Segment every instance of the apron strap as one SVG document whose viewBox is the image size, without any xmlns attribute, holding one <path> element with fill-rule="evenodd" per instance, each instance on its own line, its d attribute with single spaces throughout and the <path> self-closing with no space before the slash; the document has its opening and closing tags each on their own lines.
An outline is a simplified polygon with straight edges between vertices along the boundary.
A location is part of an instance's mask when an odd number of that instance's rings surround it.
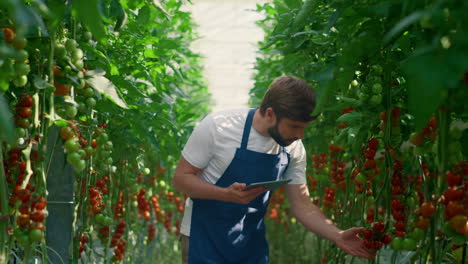
<svg viewBox="0 0 468 264">
<path fill-rule="evenodd" d="M 248 114 L 245 124 L 243 134 L 241 146 L 241 149 L 247 149 L 247 146 L 250 132 L 252 125 L 253 117 L 256 110 L 257 109 L 251 109 Z"/>
</svg>

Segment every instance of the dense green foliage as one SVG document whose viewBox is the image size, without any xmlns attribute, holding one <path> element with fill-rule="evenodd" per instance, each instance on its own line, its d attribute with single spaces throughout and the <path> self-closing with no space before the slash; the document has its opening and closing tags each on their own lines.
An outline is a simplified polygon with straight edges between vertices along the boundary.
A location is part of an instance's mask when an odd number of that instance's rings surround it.
<svg viewBox="0 0 468 264">
<path fill-rule="evenodd" d="M 344 206 L 346 210 L 327 211 L 328 215 L 343 228 L 357 225 L 369 227 L 373 221 L 366 221 L 366 210 L 382 209 L 384 214 L 375 218 L 385 223 L 389 233 L 396 237 L 390 204 L 395 198 L 405 204 L 405 229 L 408 233 L 418 222 L 418 214 L 413 211 L 428 200 L 436 205 L 437 215 L 432 218 L 428 236 L 416 248 L 411 248 L 412 261 L 432 259 L 435 264 L 459 257 L 461 248 L 453 252 L 456 257 L 452 258 L 451 246 L 463 244 L 463 235 L 450 239 L 451 235 L 436 235 L 449 216 L 443 214 L 448 206 L 444 191 L 454 183 L 444 182 L 444 176 L 453 166 L 466 158 L 467 140 L 466 125 L 468 110 L 464 102 L 468 96 L 468 35 L 467 20 L 468 2 L 460 0 L 444 1 L 415 1 L 357 0 L 353 1 L 287 0 L 276 0 L 258 7 L 258 11 L 267 15 L 259 24 L 266 33 L 256 64 L 255 86 L 251 91 L 251 105 L 258 105 L 266 89 L 273 79 L 283 74 L 293 75 L 307 80 L 317 91 L 318 103 L 314 114 L 322 113 L 318 119 L 311 123 L 304 139 L 307 151 L 315 160 L 309 162 L 308 172 L 311 195 L 323 209 L 328 207 L 314 198 L 324 198 L 326 186 L 336 191 L 336 207 Z M 317 263 L 322 256 L 331 263 L 344 263 L 343 256 L 321 242 L 312 250 L 312 245 L 298 242 L 294 250 L 305 253 L 295 259 L 297 263 Z M 395 161 L 403 164 L 403 178 L 408 177 L 404 194 L 411 197 L 416 191 L 422 195 L 411 205 L 407 199 L 393 195 L 391 180 L 395 171 L 400 173 Z M 273 264 L 293 257 L 285 252 L 292 240 L 309 241 L 305 234 L 272 242 Z M 365 156 L 369 140 L 375 138 L 380 142 L 375 160 L 378 170 L 370 174 L 368 169 L 376 166 Z M 344 180 L 336 180 L 336 162 L 346 162 Z M 410 179 L 419 175 L 423 181 L 422 192 Z M 437 176 L 423 176 L 423 163 Z M 380 261 L 391 261 L 385 254 L 391 248 L 385 247 Z M 333 153 L 332 148 L 338 144 L 342 149 L 341 154 Z M 405 254 L 393 251 L 392 262 Z M 321 154 L 329 158 L 322 163 Z M 363 196 L 376 202 L 367 203 Z M 404 240 L 411 236 L 399 234 Z M 271 238 L 279 235 L 270 233 Z"/>
<path fill-rule="evenodd" d="M 190 50 L 189 46 L 196 36 L 190 14 L 182 9 L 183 2 L 172 0 L 157 1 L 97 0 L 63 1 L 26 1 L 13 0 L 0 2 L 0 144 L 1 148 L 0 201 L 0 262 L 40 259 L 44 263 L 64 260 L 68 263 L 105 263 L 125 261 L 131 263 L 171 263 L 180 258 L 177 235 L 180 228 L 184 197 L 174 192 L 169 185 L 181 149 L 196 121 L 208 111 L 208 91 L 202 79 L 199 56 Z M 61 221 L 63 227 L 49 226 L 46 212 Z M 72 198 L 73 211 L 56 206 L 67 201 Z M 36 205 L 45 199 L 52 204 L 46 207 Z M 48 243 L 56 245 L 58 240 L 61 248 L 52 248 Z"/>
</svg>

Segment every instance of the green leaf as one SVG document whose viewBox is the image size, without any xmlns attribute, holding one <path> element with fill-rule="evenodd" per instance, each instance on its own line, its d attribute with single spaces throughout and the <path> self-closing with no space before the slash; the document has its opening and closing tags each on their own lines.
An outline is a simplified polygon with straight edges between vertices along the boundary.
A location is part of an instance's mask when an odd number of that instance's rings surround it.
<svg viewBox="0 0 468 264">
<path fill-rule="evenodd" d="M 294 19 L 291 29 L 291 32 L 295 32 L 302 29 L 307 22 L 309 22 L 309 23 L 315 19 L 314 12 L 316 8 L 318 5 L 319 1 L 315 0 L 305 0 L 305 1 L 301 8 L 299 12 Z"/>
<path fill-rule="evenodd" d="M 153 0 L 153 2 L 154 6 L 158 8 L 159 10 L 163 12 L 163 13 L 166 17 L 168 20 L 171 16 L 164 6 L 163 5 L 161 1 L 162 0 Z"/>
<path fill-rule="evenodd" d="M 423 128 L 427 121 L 441 103 L 444 98 L 444 90 L 455 87 L 459 78 L 456 72 L 454 72 L 446 66 L 446 62 L 438 56 L 434 56 L 432 53 L 410 58 L 403 65 L 403 70 L 407 73 L 408 89 L 408 105 L 409 111 L 415 118 L 415 125 L 417 130 Z"/>
<path fill-rule="evenodd" d="M 72 8 L 76 15 L 87 27 L 92 33 L 95 39 L 102 41 L 106 38 L 106 31 L 102 21 L 102 16 L 99 10 L 99 5 L 98 0 L 75 0 L 72 4 Z"/>
<path fill-rule="evenodd" d="M 65 127 L 69 126 L 69 125 L 68 121 L 61 119 L 59 119 L 55 121 L 54 124 L 59 127 Z"/>
<path fill-rule="evenodd" d="M 359 112 L 353 111 L 354 112 L 347 113 L 341 116 L 335 121 L 339 123 L 343 122 L 346 123 L 350 126 L 359 126 L 363 121 L 364 116 L 363 114 Z"/>
<path fill-rule="evenodd" d="M 350 106 L 354 108 L 361 106 L 361 101 L 360 101 L 356 99 L 344 97 L 341 97 L 338 99 L 344 102 L 346 106 Z"/>
<path fill-rule="evenodd" d="M 62 0 L 50 0 L 46 1 L 51 13 L 51 17 L 52 21 L 49 24 L 52 29 L 55 29 L 59 24 L 63 22 L 63 19 L 65 15 L 65 13 L 67 9 L 66 2 Z"/>
<path fill-rule="evenodd" d="M 403 31 L 406 28 L 412 24 L 418 21 L 423 17 L 429 14 L 429 11 L 417 11 L 400 20 L 387 34 L 386 34 L 383 40 L 383 43 L 386 44 L 396 35 Z"/>
<path fill-rule="evenodd" d="M 139 10 L 137 18 L 137 22 L 140 23 L 144 24 L 149 22 L 151 13 L 149 6 L 144 6 Z"/>
<path fill-rule="evenodd" d="M 52 88 L 53 86 L 53 85 L 49 83 L 44 80 L 39 76 L 38 75 L 34 75 L 33 80 L 34 87 L 35 87 L 41 90 L 44 89 L 48 88 Z"/>
<path fill-rule="evenodd" d="M 15 132 L 13 122 L 13 117 L 9 109 L 8 104 L 6 100 L 3 96 L 4 95 L 0 95 L 0 140 L 6 140 L 9 144 L 14 144 L 16 136 L 15 137 Z"/>
<path fill-rule="evenodd" d="M 113 83 L 109 80 L 106 78 L 102 76 L 95 75 L 88 79 L 87 80 L 90 85 L 92 87 L 108 97 L 112 101 L 119 106 L 125 109 L 129 109 L 125 102 L 121 99 L 117 93 L 117 89 Z"/>
</svg>

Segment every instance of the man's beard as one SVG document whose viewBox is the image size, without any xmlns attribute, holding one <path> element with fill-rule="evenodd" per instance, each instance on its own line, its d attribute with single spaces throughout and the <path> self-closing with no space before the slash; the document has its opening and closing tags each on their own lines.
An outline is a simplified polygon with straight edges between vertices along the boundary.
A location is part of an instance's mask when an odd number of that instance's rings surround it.
<svg viewBox="0 0 468 264">
<path fill-rule="evenodd" d="M 279 123 L 278 121 L 275 125 L 275 126 L 268 128 L 268 132 L 270 136 L 274 139 L 277 144 L 284 147 L 289 145 L 293 142 L 289 143 L 280 135 L 278 128 L 278 123 Z"/>
</svg>

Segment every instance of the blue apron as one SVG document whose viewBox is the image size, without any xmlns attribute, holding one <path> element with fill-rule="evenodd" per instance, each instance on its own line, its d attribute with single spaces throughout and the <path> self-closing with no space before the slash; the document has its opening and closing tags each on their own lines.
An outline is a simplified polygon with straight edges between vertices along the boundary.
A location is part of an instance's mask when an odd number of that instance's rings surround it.
<svg viewBox="0 0 468 264">
<path fill-rule="evenodd" d="M 265 237 L 265 229 L 264 218 L 271 195 L 271 191 L 267 191 L 248 204 L 239 204 L 213 200 L 196 199 L 192 198 L 193 202 L 189 247 L 189 264 L 233 264 L 237 263 L 248 264 L 263 264 L 269 262 L 269 255 L 268 244 Z M 256 109 L 251 109 L 248 114 L 243 133 L 241 147 L 237 148 L 234 158 L 222 176 L 215 185 L 225 188 L 231 185 L 235 182 L 248 184 L 256 182 L 279 180 L 288 167 L 290 156 L 284 149 L 278 154 L 269 154 L 251 151 L 247 149 L 249 135 L 251 130 L 253 117 Z"/>
</svg>

